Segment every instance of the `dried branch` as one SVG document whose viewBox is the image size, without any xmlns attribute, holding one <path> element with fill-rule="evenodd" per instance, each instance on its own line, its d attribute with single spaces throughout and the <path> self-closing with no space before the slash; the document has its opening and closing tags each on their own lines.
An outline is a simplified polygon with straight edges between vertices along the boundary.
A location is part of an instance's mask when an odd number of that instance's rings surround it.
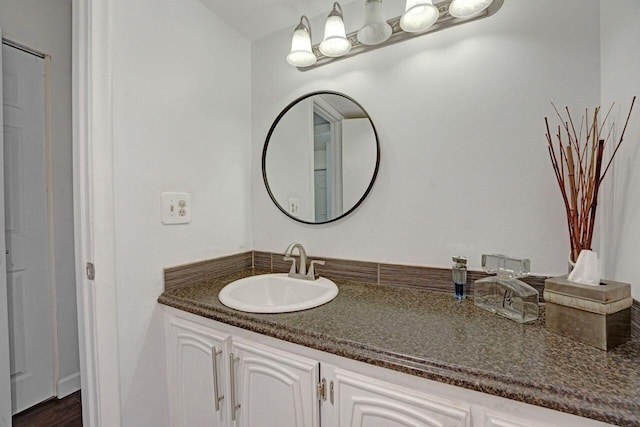
<svg viewBox="0 0 640 427">
<path fill-rule="evenodd" d="M 589 230 L 587 234 L 585 243 L 585 247 L 590 248 L 595 224 L 595 221 L 599 188 L 601 183 L 601 179 L 597 179 L 600 175 L 602 165 L 602 161 L 604 149 L 604 140 L 600 140 L 598 144 L 598 148 L 597 152 L 596 161 L 595 175 L 593 197 L 590 207 L 589 224 Z"/>
<path fill-rule="evenodd" d="M 608 110 L 602 121 L 600 115 L 601 107 L 596 107 L 590 117 L 588 108 L 577 129 L 569 109 L 565 107 L 566 119 L 552 102 L 553 108 L 560 122 L 555 135 L 556 143 L 550 131 L 549 120 L 545 117 L 546 136 L 551 164 L 564 202 L 571 249 L 571 258 L 575 261 L 581 249 L 591 249 L 597 209 L 599 189 L 620 147 L 630 120 L 636 97 L 633 97 L 623 130 L 612 154 L 603 170 L 605 148 L 613 133 L 613 123 L 608 131 L 606 138 L 602 138 L 603 131 L 606 126 L 612 112 L 614 103 Z"/>
</svg>

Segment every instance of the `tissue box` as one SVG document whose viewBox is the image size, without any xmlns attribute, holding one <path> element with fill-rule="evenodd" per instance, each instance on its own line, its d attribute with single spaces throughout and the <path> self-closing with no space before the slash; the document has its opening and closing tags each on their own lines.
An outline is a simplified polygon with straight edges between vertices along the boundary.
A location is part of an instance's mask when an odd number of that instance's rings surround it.
<svg viewBox="0 0 640 427">
<path fill-rule="evenodd" d="M 545 320 L 547 330 L 563 335 L 604 350 L 608 350 L 630 339 L 631 331 L 631 306 L 633 301 L 629 284 L 606 280 L 599 286 L 584 285 L 568 281 L 565 277 L 548 278 L 545 282 L 544 294 L 546 315 Z"/>
</svg>

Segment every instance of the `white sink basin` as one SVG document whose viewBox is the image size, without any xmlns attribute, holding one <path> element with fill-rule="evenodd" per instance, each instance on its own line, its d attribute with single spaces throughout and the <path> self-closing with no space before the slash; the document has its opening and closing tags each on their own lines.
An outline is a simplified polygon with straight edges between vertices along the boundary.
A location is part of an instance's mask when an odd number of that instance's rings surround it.
<svg viewBox="0 0 640 427">
<path fill-rule="evenodd" d="M 249 277 L 237 280 L 225 286 L 219 293 L 219 299 L 224 305 L 237 310 L 256 313 L 280 313 L 298 311 L 316 307 L 329 302 L 337 296 L 338 289 L 335 283 L 323 277 L 313 281 L 293 278 L 288 277 L 286 273 L 280 274 L 268 274 Z"/>
</svg>

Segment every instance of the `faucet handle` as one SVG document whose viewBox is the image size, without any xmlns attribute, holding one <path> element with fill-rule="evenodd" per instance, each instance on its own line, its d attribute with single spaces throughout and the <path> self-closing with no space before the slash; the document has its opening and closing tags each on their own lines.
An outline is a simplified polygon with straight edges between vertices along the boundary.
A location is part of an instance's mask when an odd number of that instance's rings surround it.
<svg viewBox="0 0 640 427">
<path fill-rule="evenodd" d="M 291 261 L 292 263 L 288 274 L 290 275 L 295 274 L 297 273 L 296 268 L 296 259 L 293 257 L 286 256 L 282 259 L 285 261 Z"/>
<path fill-rule="evenodd" d="M 323 260 L 312 260 L 310 263 L 310 264 L 307 275 L 312 278 L 315 278 L 315 265 L 325 265 L 325 261 Z"/>
</svg>

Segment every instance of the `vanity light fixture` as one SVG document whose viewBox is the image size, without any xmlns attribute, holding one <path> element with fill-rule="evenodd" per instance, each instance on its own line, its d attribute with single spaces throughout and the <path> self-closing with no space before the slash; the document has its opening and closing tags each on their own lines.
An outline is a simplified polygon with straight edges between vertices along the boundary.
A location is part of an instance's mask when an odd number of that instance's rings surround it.
<svg viewBox="0 0 640 427">
<path fill-rule="evenodd" d="M 336 1 L 325 23 L 324 41 L 312 46 L 311 30 L 309 20 L 303 15 L 293 34 L 291 50 L 286 60 L 303 72 L 334 61 L 353 56 L 384 46 L 488 17 L 494 14 L 502 7 L 505 0 L 406 0 L 404 13 L 400 16 L 385 20 L 382 8 L 382 0 L 365 0 L 365 16 L 364 25 L 361 29 L 345 34 L 342 8 Z"/>
<path fill-rule="evenodd" d="M 392 33 L 392 29 L 385 19 L 382 9 L 382 0 L 365 0 L 365 22 L 363 27 L 357 33 L 358 40 L 365 45 L 377 45 L 388 40 Z"/>
<path fill-rule="evenodd" d="M 469 18 L 474 16 L 482 12 L 489 7 L 493 0 L 453 0 L 449 8 L 449 12 L 451 16 L 458 18 Z"/>
<path fill-rule="evenodd" d="M 312 52 L 311 41 L 311 29 L 309 21 L 307 17 L 303 15 L 300 20 L 300 22 L 294 31 L 291 46 L 291 50 L 287 57 L 288 64 L 298 67 L 308 67 L 316 63 L 318 57 Z"/>
<path fill-rule="evenodd" d="M 352 46 L 350 41 L 346 37 L 345 27 L 343 19 L 342 9 L 338 2 L 335 2 L 332 10 L 328 16 L 325 24 L 324 39 L 320 44 L 319 47 L 320 52 L 325 56 L 330 57 L 339 57 L 344 55 L 349 52 Z"/>
<path fill-rule="evenodd" d="M 429 28 L 437 21 L 440 16 L 440 12 L 438 8 L 434 6 L 432 0 L 406 0 L 406 9 L 400 20 L 400 27 L 406 32 L 420 32 Z"/>
</svg>

